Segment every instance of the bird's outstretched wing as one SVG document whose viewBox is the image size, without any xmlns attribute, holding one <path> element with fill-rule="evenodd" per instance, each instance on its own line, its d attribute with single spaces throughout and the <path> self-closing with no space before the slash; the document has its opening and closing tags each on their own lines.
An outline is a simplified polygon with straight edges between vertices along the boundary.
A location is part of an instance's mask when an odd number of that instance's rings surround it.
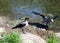
<svg viewBox="0 0 60 43">
<path fill-rule="evenodd" d="M 40 15 L 43 19 L 47 19 L 48 18 L 43 15 Z"/>
<path fill-rule="evenodd" d="M 31 12 L 37 15 L 39 15 L 41 14 L 34 11 Z"/>
<path fill-rule="evenodd" d="M 52 18 L 55 19 L 59 17 L 56 15 Z"/>
<path fill-rule="evenodd" d="M 39 13 L 32 11 L 32 13 L 36 14 L 34 15 L 39 15 L 40 16 L 44 19 L 48 18 L 43 15 Z"/>
</svg>

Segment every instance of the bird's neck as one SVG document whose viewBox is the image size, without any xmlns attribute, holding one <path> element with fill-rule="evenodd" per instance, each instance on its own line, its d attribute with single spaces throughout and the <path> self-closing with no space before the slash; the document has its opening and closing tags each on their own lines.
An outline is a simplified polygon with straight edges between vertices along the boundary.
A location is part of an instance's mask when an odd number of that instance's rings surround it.
<svg viewBox="0 0 60 43">
<path fill-rule="evenodd" d="M 26 23 L 28 24 L 28 21 L 26 19 L 25 22 Z"/>
<path fill-rule="evenodd" d="M 28 26 L 28 21 L 26 19 L 25 24 L 26 22 L 26 26 Z"/>
</svg>

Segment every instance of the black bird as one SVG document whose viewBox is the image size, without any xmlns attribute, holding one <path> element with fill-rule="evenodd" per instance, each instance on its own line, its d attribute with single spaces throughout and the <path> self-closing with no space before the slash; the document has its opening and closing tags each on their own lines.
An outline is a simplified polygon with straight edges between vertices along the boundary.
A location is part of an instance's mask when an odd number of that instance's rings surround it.
<svg viewBox="0 0 60 43">
<path fill-rule="evenodd" d="M 25 18 L 25 20 L 21 23 L 12 28 L 13 29 L 17 28 L 21 28 L 23 33 L 25 34 L 24 29 L 25 28 L 28 26 L 28 22 L 29 18 Z"/>
<path fill-rule="evenodd" d="M 39 13 L 33 11 L 31 12 L 37 15 L 40 15 L 43 19 L 43 21 L 47 24 L 53 23 L 54 21 L 58 16 L 56 15 L 52 18 L 48 18 L 45 16 Z"/>
<path fill-rule="evenodd" d="M 38 23 L 33 23 L 29 22 L 28 24 L 33 26 L 37 26 L 35 27 L 40 28 L 48 30 L 49 26 L 48 28 L 48 25 L 46 25 Z"/>
<path fill-rule="evenodd" d="M 43 22 L 44 22 L 49 25 L 50 23 L 54 23 L 54 22 L 57 17 L 57 16 L 52 17 L 54 18 L 48 18 L 43 15 L 39 15 L 43 18 Z"/>
</svg>

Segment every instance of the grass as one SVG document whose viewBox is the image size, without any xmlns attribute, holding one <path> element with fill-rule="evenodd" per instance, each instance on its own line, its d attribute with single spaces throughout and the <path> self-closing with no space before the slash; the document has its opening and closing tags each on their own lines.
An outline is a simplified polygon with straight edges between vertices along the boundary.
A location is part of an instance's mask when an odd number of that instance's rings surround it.
<svg viewBox="0 0 60 43">
<path fill-rule="evenodd" d="M 47 42 L 48 43 L 60 43 L 59 39 L 58 39 L 54 33 L 53 32 L 52 36 L 48 37 Z"/>
<path fill-rule="evenodd" d="M 12 32 L 11 34 L 5 34 L 3 35 L 3 39 L 0 39 L 0 43 L 22 43 L 21 35 L 20 34 L 16 32 Z"/>
</svg>

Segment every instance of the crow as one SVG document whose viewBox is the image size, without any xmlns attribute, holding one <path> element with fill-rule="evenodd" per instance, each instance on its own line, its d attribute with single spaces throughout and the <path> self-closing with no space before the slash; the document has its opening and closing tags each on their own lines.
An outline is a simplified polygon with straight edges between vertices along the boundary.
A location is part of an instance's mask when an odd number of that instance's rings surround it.
<svg viewBox="0 0 60 43">
<path fill-rule="evenodd" d="M 25 28 L 28 26 L 28 22 L 29 18 L 25 18 L 25 20 L 21 23 L 12 28 L 12 29 L 21 28 L 23 33 L 25 34 L 24 29 Z"/>
<path fill-rule="evenodd" d="M 43 23 L 44 21 L 47 25 L 51 23 L 54 23 L 55 19 L 59 16 L 55 15 L 53 18 L 49 18 L 45 16 L 42 14 L 32 11 L 32 13 L 35 13 L 33 14 L 38 15 L 42 17 L 43 19 Z"/>
</svg>

